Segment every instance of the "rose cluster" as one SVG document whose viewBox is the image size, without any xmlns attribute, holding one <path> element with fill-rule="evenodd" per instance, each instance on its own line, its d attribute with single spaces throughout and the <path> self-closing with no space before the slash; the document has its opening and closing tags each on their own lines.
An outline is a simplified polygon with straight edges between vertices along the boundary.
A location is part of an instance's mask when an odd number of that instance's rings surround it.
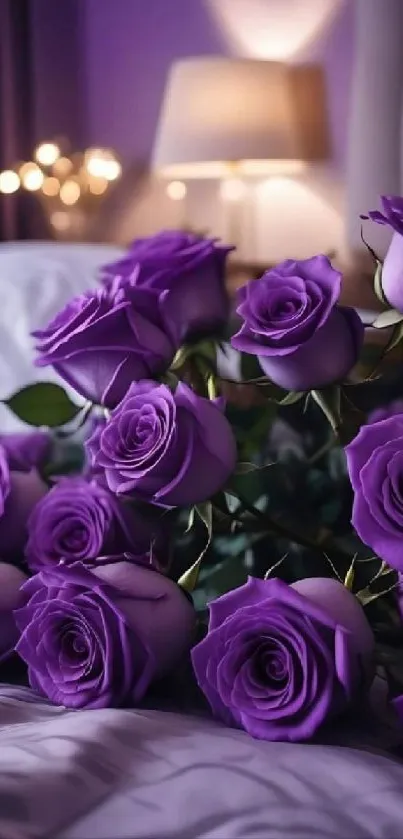
<svg viewBox="0 0 403 839">
<path fill-rule="evenodd" d="M 171 524 L 181 507 L 188 510 L 223 495 L 238 463 L 237 440 L 221 397 L 217 370 L 185 368 L 181 379 L 173 362 L 185 344 L 187 349 L 206 338 L 221 341 L 230 312 L 225 282 L 225 262 L 230 249 L 213 240 L 173 231 L 134 242 L 124 259 L 103 269 L 98 287 L 70 301 L 46 328 L 37 331 L 38 366 L 52 365 L 59 376 L 102 413 L 91 421 L 85 445 L 85 470 L 49 481 L 52 441 L 46 432 L 0 440 L 0 555 L 8 564 L 0 565 L 0 616 L 4 658 L 15 651 L 27 665 L 30 685 L 55 702 L 77 709 L 139 704 L 152 684 L 173 671 L 191 651 L 194 675 L 214 714 L 227 724 L 245 729 L 251 736 L 271 740 L 308 740 L 330 721 L 354 705 L 371 683 L 374 638 L 360 603 L 340 581 L 314 578 L 288 585 L 277 579 L 254 579 L 210 603 L 208 632 L 195 646 L 196 612 L 188 595 L 170 578 Z M 287 260 L 238 291 L 239 330 L 230 341 L 237 351 L 256 356 L 264 376 L 286 391 L 309 392 L 344 383 L 358 360 L 365 330 L 356 311 L 340 305 L 341 277 L 323 254 L 303 261 Z M 402 414 L 365 425 L 346 452 L 355 495 L 353 521 L 358 533 L 387 561 L 403 570 L 398 541 L 403 519 L 403 435 Z"/>
<path fill-rule="evenodd" d="M 0 555 L 9 562 L 19 560 L 22 570 L 8 565 L 0 566 L 3 657 L 15 650 L 27 664 L 30 684 L 54 701 L 72 707 L 100 707 L 140 702 L 150 685 L 171 671 L 189 650 L 194 636 L 195 611 L 187 595 L 168 576 L 171 554 L 171 517 L 166 513 L 207 500 L 224 485 L 235 468 L 237 456 L 235 438 L 220 401 L 211 401 L 179 381 L 172 389 L 162 379 L 182 341 L 196 341 L 207 335 L 219 335 L 227 321 L 229 304 L 223 276 L 228 249 L 215 241 L 173 232 L 135 243 L 124 260 L 103 270 L 101 286 L 70 301 L 46 328 L 36 332 L 39 366 L 51 364 L 57 373 L 91 403 L 109 410 L 90 422 L 84 472 L 55 478 L 49 486 L 40 475 L 48 473 L 52 444 L 48 433 L 6 438 L 0 448 Z"/>
<path fill-rule="evenodd" d="M 399 572 L 403 572 L 403 552 L 401 544 L 401 535 L 403 523 L 403 400 L 397 399 L 386 408 L 375 411 L 370 415 L 368 423 L 362 426 L 358 434 L 346 448 L 348 470 L 354 494 L 352 517 L 353 526 L 363 542 L 374 550 L 379 557 Z M 382 196 L 382 211 L 374 210 L 361 217 L 390 228 L 392 238 L 384 260 L 379 263 L 381 288 L 383 300 L 403 316 L 403 198 L 398 196 Z M 390 322 L 399 324 L 399 320 L 395 318 Z"/>
</svg>

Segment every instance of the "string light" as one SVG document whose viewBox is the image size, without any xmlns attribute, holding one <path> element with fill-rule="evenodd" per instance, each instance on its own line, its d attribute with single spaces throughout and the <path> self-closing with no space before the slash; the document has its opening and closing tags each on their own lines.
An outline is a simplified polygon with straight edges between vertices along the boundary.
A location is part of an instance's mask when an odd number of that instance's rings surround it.
<svg viewBox="0 0 403 839">
<path fill-rule="evenodd" d="M 95 177 L 89 176 L 89 189 L 91 194 L 96 195 L 101 195 L 107 190 L 108 186 L 108 182 L 105 178 Z"/>
<path fill-rule="evenodd" d="M 52 168 L 55 175 L 62 178 L 67 176 L 71 171 L 73 167 L 73 163 L 69 158 L 65 157 L 59 157 L 55 162 Z"/>
<path fill-rule="evenodd" d="M 42 192 L 48 197 L 54 197 L 58 195 L 60 188 L 60 184 L 57 178 L 51 176 L 44 179 L 42 187 Z"/>
<path fill-rule="evenodd" d="M 183 200 L 185 197 L 187 192 L 187 188 L 184 182 L 180 181 L 171 181 L 166 188 L 166 192 L 168 196 L 171 200 L 178 201 Z"/>
<path fill-rule="evenodd" d="M 35 152 L 35 157 L 38 163 L 45 167 L 51 166 L 55 163 L 60 156 L 60 149 L 58 145 L 54 143 L 45 142 L 38 146 Z"/>
<path fill-rule="evenodd" d="M 44 174 L 38 165 L 32 162 L 28 162 L 21 167 L 19 173 L 23 187 L 29 191 L 37 191 L 42 187 L 44 180 Z"/>
<path fill-rule="evenodd" d="M 121 164 L 116 160 L 109 160 L 105 161 L 104 166 L 104 177 L 109 181 L 113 181 L 119 178 L 121 174 Z"/>
<path fill-rule="evenodd" d="M 5 170 L 0 173 L 0 193 L 7 194 L 11 194 L 15 192 L 19 189 L 20 183 L 20 179 L 17 173 L 12 170 Z"/>
<path fill-rule="evenodd" d="M 88 149 L 85 155 L 85 164 L 89 175 L 98 178 L 103 178 L 109 181 L 117 180 L 121 173 L 121 165 L 112 152 L 104 149 Z"/>
<path fill-rule="evenodd" d="M 64 181 L 66 182 L 61 186 L 60 191 L 60 199 L 62 203 L 68 206 L 72 206 L 79 200 L 81 192 L 80 186 L 75 180 L 72 179 Z"/>
<path fill-rule="evenodd" d="M 0 171 L 0 194 L 11 194 L 23 188 L 31 192 L 40 191 L 42 203 L 45 207 L 51 225 L 58 234 L 70 236 L 81 232 L 94 205 L 94 199 L 100 197 L 109 189 L 110 183 L 120 177 L 122 170 L 121 164 L 111 149 L 93 148 L 82 151 L 73 152 L 67 156 L 62 156 L 61 149 L 57 143 L 45 142 L 39 144 L 34 151 L 33 160 L 15 163 L 14 169 Z M 181 189 L 186 189 L 179 181 L 173 191 L 175 200 L 179 200 Z"/>
<path fill-rule="evenodd" d="M 56 211 L 51 215 L 50 220 L 52 225 L 57 231 L 61 232 L 65 232 L 70 228 L 71 224 L 68 212 L 60 211 Z"/>
</svg>

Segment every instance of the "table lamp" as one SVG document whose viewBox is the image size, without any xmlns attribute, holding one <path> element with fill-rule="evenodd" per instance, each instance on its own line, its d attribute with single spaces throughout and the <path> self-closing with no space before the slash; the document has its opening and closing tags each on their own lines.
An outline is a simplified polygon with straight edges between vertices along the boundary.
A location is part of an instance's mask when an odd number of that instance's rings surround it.
<svg viewBox="0 0 403 839">
<path fill-rule="evenodd" d="M 186 180 L 200 178 L 221 179 L 221 197 L 229 204 L 236 204 L 242 198 L 244 179 L 299 174 L 307 163 L 325 159 L 328 151 L 324 99 L 324 84 L 320 68 L 312 65 L 288 65 L 277 61 L 231 58 L 201 57 L 182 60 L 173 64 L 168 78 L 159 121 L 153 155 L 153 166 L 159 175 L 169 180 L 168 191 L 172 198 L 181 199 L 186 195 Z M 230 234 L 236 240 L 238 231 L 234 223 Z"/>
</svg>

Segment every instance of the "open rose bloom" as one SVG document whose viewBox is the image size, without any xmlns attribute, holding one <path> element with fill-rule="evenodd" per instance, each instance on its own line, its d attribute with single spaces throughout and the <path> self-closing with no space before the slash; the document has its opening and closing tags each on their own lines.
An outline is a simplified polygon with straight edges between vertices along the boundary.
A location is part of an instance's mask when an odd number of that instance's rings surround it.
<svg viewBox="0 0 403 839">
<path fill-rule="evenodd" d="M 351 705 L 365 682 L 365 673 L 373 648 L 373 636 L 361 607 L 342 585 L 335 580 L 305 579 L 291 587 L 276 579 L 266 581 L 250 577 L 247 584 L 210 603 L 210 619 L 208 635 L 193 649 L 192 656 L 197 679 L 216 716 L 228 724 L 244 728 L 249 734 L 260 739 L 300 741 L 312 738 L 323 725 Z"/>
</svg>

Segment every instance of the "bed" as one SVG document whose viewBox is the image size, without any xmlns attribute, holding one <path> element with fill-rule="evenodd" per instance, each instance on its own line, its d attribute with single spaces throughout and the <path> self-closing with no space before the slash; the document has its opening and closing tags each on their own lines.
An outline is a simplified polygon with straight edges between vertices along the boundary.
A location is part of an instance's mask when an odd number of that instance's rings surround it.
<svg viewBox="0 0 403 839">
<path fill-rule="evenodd" d="M 191 839 L 335 839 L 393 839 L 403 836 L 403 766 L 396 754 L 376 745 L 373 730 L 367 741 L 364 732 L 338 731 L 336 739 L 354 742 L 354 748 L 341 745 L 303 745 L 259 742 L 205 718 L 156 710 L 127 710 L 71 711 L 49 705 L 28 690 L 4 685 L 0 692 L 0 839 L 30 839 L 35 836 L 56 839 Z"/>
</svg>

